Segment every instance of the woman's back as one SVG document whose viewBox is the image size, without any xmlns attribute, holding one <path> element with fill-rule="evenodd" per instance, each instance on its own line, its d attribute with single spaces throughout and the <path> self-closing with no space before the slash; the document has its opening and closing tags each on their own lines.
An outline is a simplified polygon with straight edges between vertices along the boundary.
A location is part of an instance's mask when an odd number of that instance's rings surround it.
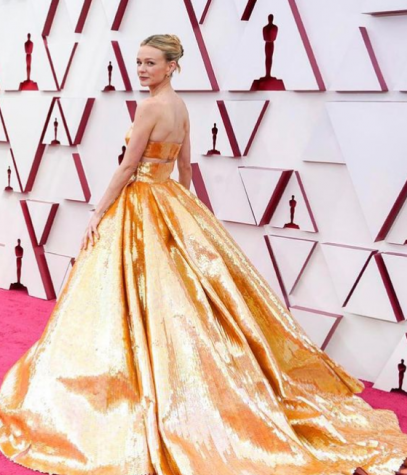
<svg viewBox="0 0 407 475">
<path fill-rule="evenodd" d="M 186 134 L 188 119 L 188 112 L 184 102 L 175 92 L 171 94 L 168 94 L 163 97 L 156 97 L 146 99 L 151 102 L 156 102 L 160 107 L 160 115 L 156 124 L 151 133 L 149 140 L 156 142 L 168 142 L 183 143 Z"/>
</svg>

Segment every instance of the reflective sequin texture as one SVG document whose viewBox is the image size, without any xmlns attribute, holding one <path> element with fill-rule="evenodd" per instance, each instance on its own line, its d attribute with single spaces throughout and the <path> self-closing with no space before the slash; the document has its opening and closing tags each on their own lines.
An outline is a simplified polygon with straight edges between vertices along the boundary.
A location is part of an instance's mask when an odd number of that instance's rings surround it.
<svg viewBox="0 0 407 475">
<path fill-rule="evenodd" d="M 360 465 L 373 475 L 392 475 L 407 455 L 407 437 L 401 433 L 395 414 L 389 411 L 374 410 L 355 394 L 364 387 L 309 340 L 292 316 L 223 226 L 196 196 L 170 177 L 181 144 L 150 141 L 143 156 L 174 160 L 167 163 L 142 163 L 101 220 L 99 227 L 101 237 L 94 247 L 81 251 L 41 337 L 7 372 L 0 391 L 0 452 L 17 463 L 41 472 L 66 475 L 349 475 Z"/>
</svg>

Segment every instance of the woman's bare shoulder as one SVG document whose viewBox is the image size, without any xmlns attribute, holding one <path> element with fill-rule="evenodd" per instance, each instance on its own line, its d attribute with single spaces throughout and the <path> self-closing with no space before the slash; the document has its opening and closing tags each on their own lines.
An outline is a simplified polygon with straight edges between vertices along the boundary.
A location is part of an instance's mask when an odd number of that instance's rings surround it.
<svg viewBox="0 0 407 475">
<path fill-rule="evenodd" d="M 136 113 L 136 115 L 140 115 L 140 114 L 144 115 L 153 116 L 159 116 L 160 110 L 161 112 L 161 107 L 159 103 L 157 101 L 153 100 L 151 100 L 155 98 L 147 98 L 137 104 Z"/>
<path fill-rule="evenodd" d="M 179 98 L 180 103 L 182 106 L 186 111 L 187 113 L 188 111 L 188 110 L 187 106 L 185 102 L 181 96 L 177 95 L 178 100 Z"/>
<path fill-rule="evenodd" d="M 155 97 L 147 97 L 138 103 L 138 107 L 143 107 L 147 109 L 150 108 L 154 108 L 155 106 L 159 106 L 160 104 Z"/>
<path fill-rule="evenodd" d="M 189 113 L 188 108 L 184 100 L 179 96 L 178 95 L 180 102 L 180 107 L 183 114 L 186 122 L 190 121 L 189 120 Z"/>
</svg>

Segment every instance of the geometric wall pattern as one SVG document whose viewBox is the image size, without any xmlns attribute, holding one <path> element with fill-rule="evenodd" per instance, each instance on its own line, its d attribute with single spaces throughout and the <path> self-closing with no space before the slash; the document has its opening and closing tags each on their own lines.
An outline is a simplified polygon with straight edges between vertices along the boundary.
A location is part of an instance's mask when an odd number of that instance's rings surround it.
<svg viewBox="0 0 407 475">
<path fill-rule="evenodd" d="M 218 3 L 207 0 L 58 0 L 26 0 L 0 3 L 0 288 L 14 286 L 38 298 L 52 299 L 58 296 L 71 270 L 91 211 L 102 195 L 125 149 L 124 136 L 133 119 L 137 103 L 148 96 L 137 80 L 135 60 L 140 40 L 153 33 L 166 32 L 178 34 L 184 46 L 181 75 L 174 74 L 173 85 L 187 104 L 190 113 L 193 174 L 191 190 L 215 213 L 313 340 L 357 376 L 376 382 L 376 386 L 389 390 L 396 386 L 399 360 L 407 357 L 405 276 L 407 272 L 407 52 L 407 2 L 403 0 L 343 0 L 337 2 L 294 0 L 226 0 Z"/>
</svg>

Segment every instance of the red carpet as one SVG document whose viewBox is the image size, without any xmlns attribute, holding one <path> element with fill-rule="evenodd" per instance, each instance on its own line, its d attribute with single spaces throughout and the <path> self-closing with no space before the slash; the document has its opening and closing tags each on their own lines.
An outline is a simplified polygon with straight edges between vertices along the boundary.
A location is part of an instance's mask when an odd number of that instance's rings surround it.
<svg viewBox="0 0 407 475">
<path fill-rule="evenodd" d="M 26 294 L 16 291 L 5 291 L 0 289 L 0 383 L 6 372 L 18 359 L 42 334 L 55 303 L 27 296 Z M 365 400 L 375 408 L 384 408 L 393 410 L 398 416 L 402 430 L 407 433 L 407 401 L 405 396 L 383 392 L 372 388 L 372 383 L 365 382 L 366 388 L 362 395 Z M 12 463 L 0 453 L 0 475 L 25 475 L 38 473 Z"/>
</svg>

